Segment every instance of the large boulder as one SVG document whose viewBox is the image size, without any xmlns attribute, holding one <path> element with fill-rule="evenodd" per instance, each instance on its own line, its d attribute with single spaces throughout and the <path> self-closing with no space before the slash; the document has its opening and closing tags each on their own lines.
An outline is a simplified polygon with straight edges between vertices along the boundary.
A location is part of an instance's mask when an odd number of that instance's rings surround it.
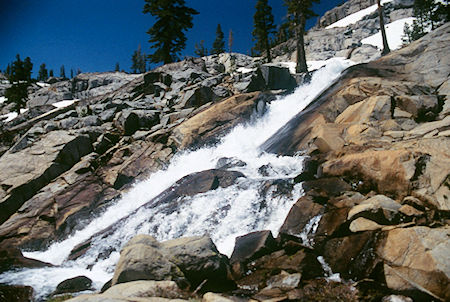
<svg viewBox="0 0 450 302">
<path fill-rule="evenodd" d="M 178 266 L 190 283 L 192 289 L 197 288 L 202 282 L 206 281 L 201 288 L 202 292 L 210 290 L 219 291 L 226 291 L 234 288 L 235 284 L 231 279 L 229 261 L 225 255 L 220 254 L 215 245 L 209 237 L 204 236 L 202 237 L 189 237 L 176 239 L 162 242 L 161 245 L 167 258 Z"/>
<path fill-rule="evenodd" d="M 265 107 L 266 97 L 258 93 L 251 93 L 234 96 L 212 106 L 185 121 L 175 128 L 172 135 L 169 139 L 169 142 L 173 142 L 177 146 L 182 149 L 192 147 L 199 144 L 214 142 L 221 135 L 236 125 L 248 119 L 254 113 L 263 113 Z"/>
<path fill-rule="evenodd" d="M 188 237 L 171 240 L 160 243 L 156 241 L 153 237 L 146 235 L 137 235 L 124 246 L 111 283 L 113 287 L 116 284 L 139 280 L 170 280 L 174 281 L 182 288 L 190 287 L 192 291 L 201 285 L 201 291 L 211 290 L 218 291 L 228 290 L 234 288 L 234 283 L 231 279 L 228 258 L 218 252 L 217 248 L 209 237 Z"/>
<path fill-rule="evenodd" d="M 238 262 L 245 262 L 260 257 L 265 254 L 267 254 L 274 250 L 277 246 L 276 242 L 272 235 L 271 231 L 265 230 L 267 231 L 259 231 L 250 233 L 242 236 L 236 237 L 235 241 L 235 245 L 230 261 L 231 263 Z"/>
<path fill-rule="evenodd" d="M 262 76 L 265 82 L 265 87 L 269 90 L 281 90 L 279 89 L 288 90 L 293 90 L 297 85 L 295 78 L 291 74 L 288 68 L 278 66 L 274 64 L 265 64 L 260 67 Z"/>
<path fill-rule="evenodd" d="M 112 301 L 116 302 L 137 301 L 171 302 L 170 301 L 176 302 L 187 301 L 181 298 L 187 298 L 187 295 L 179 288 L 175 282 L 171 281 L 145 281 L 141 280 L 139 281 L 134 281 L 115 285 L 108 289 L 103 294 L 84 294 L 68 300 L 71 302 L 89 302 Z"/>
<path fill-rule="evenodd" d="M 391 230 L 385 233 L 384 238 L 377 249 L 377 254 L 384 260 L 384 272 L 387 286 L 392 289 L 398 291 L 402 291 L 415 290 L 422 291 L 442 301 L 448 301 L 450 298 L 450 242 L 449 238 L 450 234 L 450 229 L 448 226 L 439 228 L 432 228 L 420 226 L 402 229 L 402 228 Z"/>
<path fill-rule="evenodd" d="M 373 189 L 380 193 L 393 194 L 406 196 L 410 189 L 411 180 L 415 174 L 416 170 L 416 163 L 420 157 L 420 154 L 409 150 L 400 149 L 398 150 L 370 150 L 360 153 L 349 154 L 326 162 L 322 165 L 324 175 L 335 176 L 344 176 L 354 181 L 355 183 L 362 182 L 361 186 L 365 186 L 364 190 L 369 191 Z"/>
<path fill-rule="evenodd" d="M 58 284 L 54 294 L 73 293 L 91 289 L 92 285 L 92 280 L 87 277 L 83 276 L 79 276 L 65 280 Z"/>
<path fill-rule="evenodd" d="M 160 252 L 160 248 L 159 244 L 156 240 L 149 236 L 140 235 L 140 236 L 135 237 L 122 249 L 120 258 L 115 270 L 111 285 L 113 286 L 117 284 L 122 283 L 139 280 L 154 280 L 158 281 L 167 280 L 172 280 L 182 287 L 187 287 L 188 285 L 183 273 L 178 267 L 167 258 L 164 254 Z"/>
<path fill-rule="evenodd" d="M 114 123 L 117 128 L 124 132 L 125 135 L 130 135 L 134 134 L 137 130 L 142 129 L 149 129 L 155 125 L 159 123 L 159 115 L 157 111 L 153 110 L 130 110 L 124 110 L 118 113 L 114 120 Z"/>
</svg>

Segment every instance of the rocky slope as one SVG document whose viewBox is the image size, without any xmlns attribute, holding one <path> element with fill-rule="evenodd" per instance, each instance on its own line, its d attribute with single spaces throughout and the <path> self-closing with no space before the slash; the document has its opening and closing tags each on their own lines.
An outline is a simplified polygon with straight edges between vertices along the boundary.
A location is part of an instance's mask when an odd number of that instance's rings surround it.
<svg viewBox="0 0 450 302">
<path fill-rule="evenodd" d="M 305 37 L 305 49 L 308 60 L 325 60 L 334 57 L 345 57 L 350 59 L 357 63 L 366 62 L 380 57 L 381 51 L 372 45 L 366 44 L 362 44 L 361 40 L 377 33 L 379 29 L 379 21 L 378 14 L 376 10 L 362 17 L 362 19 L 354 23 L 350 22 L 349 24 L 342 27 L 337 27 L 327 28 L 327 27 L 349 15 L 376 4 L 376 0 L 349 0 L 343 4 L 327 12 L 324 16 L 320 18 L 317 25 L 308 31 Z M 405 18 L 412 17 L 413 13 L 413 0 L 394 0 L 384 4 L 384 16 L 386 24 Z M 277 46 L 272 50 L 274 61 L 295 61 L 296 57 L 296 48 L 295 40 L 292 39 Z"/>
<path fill-rule="evenodd" d="M 292 208 L 276 239 L 267 230 L 236 238 L 236 247 L 230 259 L 219 253 L 208 237 L 185 238 L 160 243 L 150 236 L 136 237 L 123 248 L 113 279 L 105 285 L 103 294 L 77 297 L 73 301 L 127 301 L 153 297 L 170 300 L 185 299 L 208 291 L 225 292 L 226 298 L 209 293 L 202 296 L 205 301 L 249 300 L 312 300 L 375 301 L 393 294 L 400 294 L 419 299 L 448 301 L 450 269 L 449 213 L 450 207 L 449 161 L 450 102 L 449 97 L 450 49 L 450 25 L 446 24 L 413 44 L 376 61 L 351 67 L 335 83 L 263 145 L 264 150 L 281 155 L 302 152 L 310 157 L 303 173 L 288 182 L 267 185 L 283 194 L 296 182 L 302 182 L 306 193 Z M 222 54 L 163 66 L 144 75 L 134 76 L 117 73 L 81 75 L 70 81 L 57 82 L 34 92 L 28 104 L 29 112 L 1 127 L 0 188 L 0 211 L 1 271 L 22 267 L 41 267 L 49 264 L 24 258 L 18 249 L 41 249 L 83 227 L 82 222 L 99 213 L 130 188 L 131 184 L 166 166 L 176 152 L 216 142 L 219 137 L 237 124 L 264 113 L 266 102 L 295 88 L 297 79 L 279 64 L 262 64 L 256 59 L 237 54 Z M 158 197 L 172 207 L 186 197 L 229 186 L 242 176 L 232 169 L 240 163 L 225 158 L 221 167 L 183 178 Z M 90 288 L 84 279 L 77 279 L 60 286 L 74 292 Z M 58 108 L 51 105 L 66 98 L 81 98 L 66 107 Z M 72 251 L 71 258 L 79 257 L 90 244 L 89 240 Z M 320 51 L 322 59 L 334 56 L 340 50 Z M 29 288 L 16 288 L 16 295 L 30 295 Z M 344 282 L 324 280 L 338 272 Z M 342 28 L 320 32 L 338 37 Z M 3 295 L 12 289 L 7 287 L 0 290 Z"/>
</svg>

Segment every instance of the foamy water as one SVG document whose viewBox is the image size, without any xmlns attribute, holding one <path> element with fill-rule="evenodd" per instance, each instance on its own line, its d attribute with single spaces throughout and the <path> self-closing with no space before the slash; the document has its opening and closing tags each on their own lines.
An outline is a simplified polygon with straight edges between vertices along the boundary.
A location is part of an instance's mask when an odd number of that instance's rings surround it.
<svg viewBox="0 0 450 302">
<path fill-rule="evenodd" d="M 53 244 L 45 251 L 24 252 L 25 256 L 58 265 L 51 268 L 25 269 L 0 275 L 0 282 L 33 286 L 37 294 L 37 298 L 41 298 L 53 291 L 59 282 L 75 276 L 84 275 L 92 279 L 97 290 L 112 277 L 115 265 L 118 261 L 120 248 L 130 239 L 137 234 L 150 234 L 160 240 L 164 240 L 187 236 L 209 234 L 221 252 L 230 256 L 233 249 L 235 237 L 257 230 L 269 229 L 276 235 L 290 208 L 303 193 L 300 185 L 293 185 L 291 179 L 301 172 L 304 159 L 300 156 L 278 156 L 261 152 L 259 146 L 263 143 L 294 116 L 303 109 L 324 89 L 329 86 L 350 63 L 341 59 L 333 59 L 328 61 L 325 67 L 314 74 L 310 83 L 296 89 L 292 94 L 278 99 L 269 104 L 266 113 L 249 124 L 237 126 L 215 146 L 175 155 L 167 169 L 152 174 L 148 179 L 137 184 L 119 200 L 98 217 L 93 219 L 85 228 L 76 232 L 64 240 Z M 244 167 L 232 168 L 243 173 L 246 178 L 240 178 L 230 187 L 218 189 L 179 200 L 179 207 L 162 204 L 154 206 L 146 204 L 181 178 L 192 173 L 214 168 L 221 157 L 231 157 L 247 163 Z M 73 262 L 66 259 L 74 247 L 114 224 L 122 218 L 120 225 L 115 225 L 113 232 L 104 238 L 100 236 L 94 237 L 90 248 L 83 256 Z M 265 186 L 275 180 L 283 182 L 292 189 L 290 194 L 278 194 L 276 185 Z M 267 174 L 261 175 L 259 168 L 267 165 Z M 107 255 L 106 259 L 97 259 L 100 253 Z"/>
</svg>

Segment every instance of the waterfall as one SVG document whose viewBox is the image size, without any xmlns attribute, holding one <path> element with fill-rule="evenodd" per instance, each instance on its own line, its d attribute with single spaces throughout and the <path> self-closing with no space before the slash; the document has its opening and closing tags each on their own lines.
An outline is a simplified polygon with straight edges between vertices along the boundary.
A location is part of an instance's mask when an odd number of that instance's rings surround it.
<svg viewBox="0 0 450 302">
<path fill-rule="evenodd" d="M 276 235 L 291 207 L 302 194 L 301 185 L 292 185 L 292 179 L 302 171 L 302 156 L 280 156 L 261 152 L 259 146 L 312 101 L 321 91 L 329 86 L 351 62 L 341 59 L 332 59 L 327 61 L 326 66 L 314 73 L 311 82 L 296 89 L 292 94 L 278 98 L 269 104 L 267 112 L 262 116 L 248 124 L 239 125 L 221 139 L 217 145 L 179 154 L 174 157 L 167 168 L 150 175 L 148 179 L 138 183 L 118 201 L 93 220 L 82 229 L 75 232 L 63 241 L 54 243 L 45 251 L 24 252 L 24 256 L 52 263 L 55 267 L 32 269 L 24 269 L 3 273 L 0 277 L 0 283 L 29 285 L 33 287 L 39 299 L 52 292 L 60 281 L 80 275 L 84 275 L 92 279 L 97 290 L 112 277 L 119 255 L 120 248 L 130 239 L 137 234 L 150 234 L 160 240 L 164 240 L 187 236 L 209 234 L 221 252 L 230 256 L 233 249 L 235 237 L 257 230 L 269 229 Z M 178 208 L 169 210 L 164 204 L 151 207 L 143 206 L 181 178 L 192 173 L 214 168 L 218 160 L 224 157 L 230 157 L 245 162 L 245 166 L 231 168 L 244 174 L 246 178 L 239 178 L 234 185 L 185 198 Z M 72 248 L 93 236 L 90 249 L 81 257 L 72 261 L 66 260 Z M 274 186 L 270 186 L 266 191 L 262 192 L 262 187 L 269 181 L 284 181 L 292 186 L 290 194 L 278 194 Z M 122 222 L 106 237 L 94 235 L 120 220 Z M 267 173 L 261 174 L 259 168 L 265 165 L 271 166 Z M 105 259 L 99 259 L 98 255 L 107 253 Z"/>
</svg>

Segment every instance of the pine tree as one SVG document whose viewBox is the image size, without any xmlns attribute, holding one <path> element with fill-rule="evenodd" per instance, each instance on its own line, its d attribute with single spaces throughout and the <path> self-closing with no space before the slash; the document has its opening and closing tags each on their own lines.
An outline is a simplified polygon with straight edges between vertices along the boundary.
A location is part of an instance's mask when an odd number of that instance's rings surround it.
<svg viewBox="0 0 450 302">
<path fill-rule="evenodd" d="M 270 49 L 269 36 L 274 33 L 276 27 L 274 24 L 274 18 L 272 13 L 272 9 L 269 5 L 267 0 L 258 0 L 256 6 L 256 11 L 254 17 L 254 29 L 252 33 L 256 43 L 254 47 L 256 51 L 261 52 L 265 51 L 267 56 L 267 62 L 270 63 L 271 61 Z"/>
<path fill-rule="evenodd" d="M 48 70 L 46 69 L 46 65 L 47 64 L 43 63 L 40 66 L 40 68 L 38 74 L 38 80 L 41 81 L 46 81 L 48 77 Z"/>
<path fill-rule="evenodd" d="M 383 13 L 383 7 L 381 4 L 380 0 L 377 0 L 378 10 L 379 17 L 380 29 L 381 30 L 383 46 L 382 55 L 385 55 L 389 53 L 390 51 L 389 45 L 388 44 L 387 37 L 385 29 Z"/>
<path fill-rule="evenodd" d="M 141 46 L 139 45 L 137 50 L 135 51 L 134 52 L 132 56 L 132 64 L 131 68 L 133 73 L 145 73 L 146 71 L 146 60 L 147 62 L 146 56 L 145 54 L 141 52 Z"/>
<path fill-rule="evenodd" d="M 78 67 L 76 74 L 78 75 L 82 73 L 81 69 L 79 68 Z"/>
<path fill-rule="evenodd" d="M 6 70 L 6 75 L 8 78 L 11 74 L 11 68 L 10 64 L 8 64 Z"/>
<path fill-rule="evenodd" d="M 306 21 L 307 19 L 312 17 L 317 16 L 311 9 L 313 3 L 318 3 L 320 0 L 284 0 L 291 18 L 290 18 L 292 26 L 295 30 L 297 54 L 297 59 L 296 72 L 299 73 L 304 72 L 308 72 L 305 53 L 304 44 L 304 37 Z"/>
<path fill-rule="evenodd" d="M 60 77 L 64 79 L 66 78 L 65 72 L 65 68 L 63 64 L 60 68 Z"/>
<path fill-rule="evenodd" d="M 14 104 L 15 109 L 18 114 L 20 114 L 20 109 L 24 107 L 26 103 L 28 95 L 28 88 L 31 84 L 31 74 L 33 65 L 30 58 L 28 56 L 23 62 L 20 58 L 19 53 L 16 57 L 16 61 L 13 62 L 8 79 L 13 84 L 5 92 L 5 97 L 7 98 L 7 102 Z"/>
<path fill-rule="evenodd" d="M 430 29 L 434 29 L 444 23 L 449 21 L 449 16 L 450 12 L 449 9 L 448 4 L 444 4 L 440 2 L 436 2 L 432 0 L 414 0 L 413 14 L 415 19 L 411 25 L 405 24 L 404 29 L 404 35 L 402 38 L 404 45 L 408 44 L 423 37 Z"/>
<path fill-rule="evenodd" d="M 49 77 L 54 77 L 54 71 L 51 69 L 49 72 Z"/>
<path fill-rule="evenodd" d="M 115 72 L 119 72 L 120 70 L 119 62 L 116 62 L 115 68 Z"/>
<path fill-rule="evenodd" d="M 70 75 L 71 80 L 74 76 L 74 71 L 75 70 L 71 69 L 70 74 Z"/>
<path fill-rule="evenodd" d="M 143 10 L 144 13 L 149 13 L 156 18 L 156 22 L 154 24 L 147 32 L 150 36 L 149 42 L 153 45 L 150 47 L 155 49 L 155 52 L 149 56 L 150 62 L 155 63 L 163 62 L 165 64 L 176 61 L 180 52 L 185 48 L 187 39 L 185 35 L 184 31 L 193 27 L 193 16 L 199 13 L 195 10 L 186 6 L 185 5 L 185 0 L 145 0 L 146 3 Z"/>
<path fill-rule="evenodd" d="M 228 45 L 229 53 L 232 53 L 233 41 L 234 43 L 233 31 L 230 29 L 228 37 Z"/>
<path fill-rule="evenodd" d="M 217 54 L 224 53 L 225 51 L 225 47 L 224 34 L 221 28 L 221 26 L 219 23 L 217 26 L 216 33 L 216 37 L 213 43 L 211 51 L 211 54 Z"/>
<path fill-rule="evenodd" d="M 195 46 L 195 50 L 194 52 L 197 56 L 202 57 L 206 56 L 208 55 L 208 51 L 206 47 L 204 45 L 204 40 L 201 40 L 200 43 L 196 43 Z"/>
<path fill-rule="evenodd" d="M 29 82 L 31 81 L 31 75 L 32 73 L 33 65 L 31 61 L 30 57 L 26 57 L 23 63 L 24 73 L 25 77 L 24 79 Z"/>
</svg>

